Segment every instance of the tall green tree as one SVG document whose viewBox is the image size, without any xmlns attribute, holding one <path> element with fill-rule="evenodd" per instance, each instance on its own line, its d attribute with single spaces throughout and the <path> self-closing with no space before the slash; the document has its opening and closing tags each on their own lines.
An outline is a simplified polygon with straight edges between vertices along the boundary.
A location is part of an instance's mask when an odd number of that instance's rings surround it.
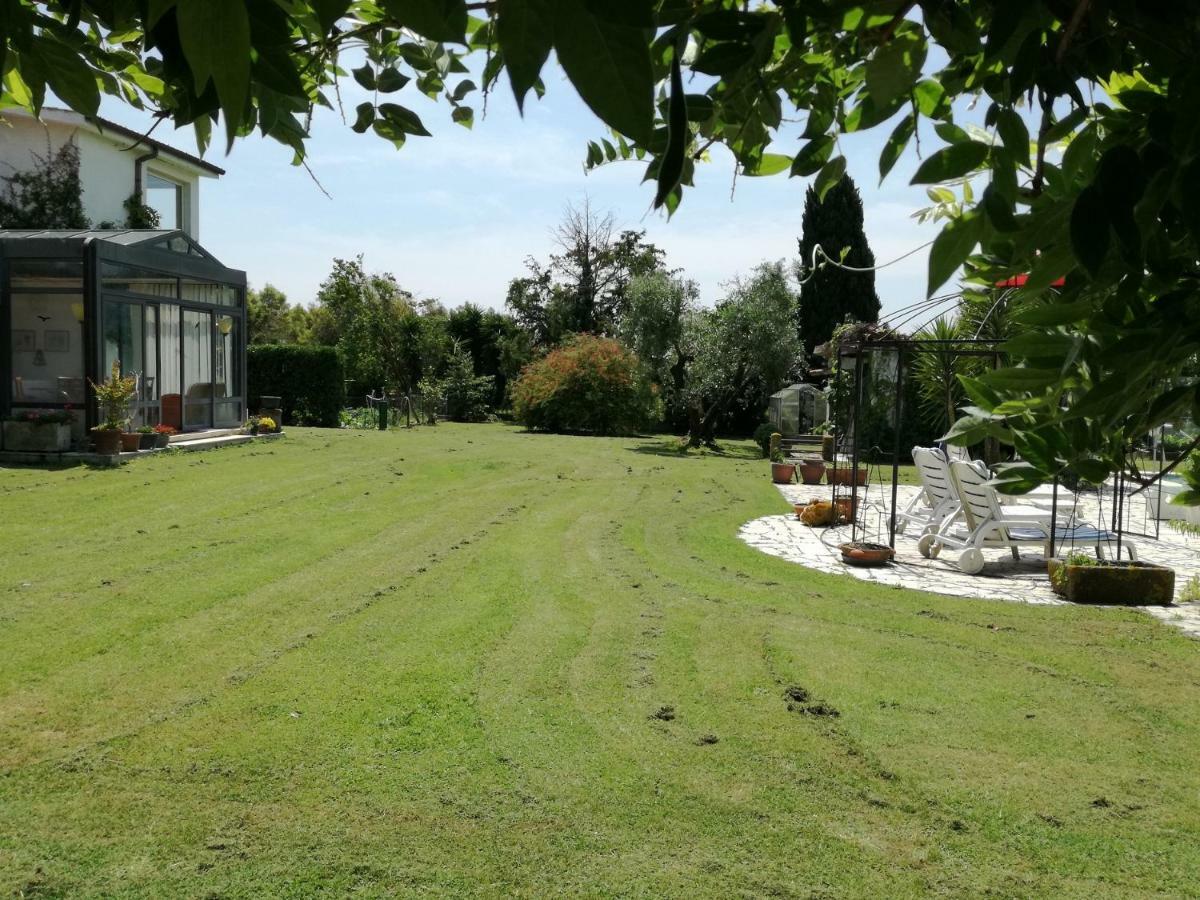
<svg viewBox="0 0 1200 900">
<path fill-rule="evenodd" d="M 829 341 L 836 327 L 846 321 L 876 322 L 880 311 L 880 301 L 875 291 L 875 272 L 853 272 L 827 264 L 813 268 L 814 252 L 818 246 L 832 259 L 854 268 L 871 268 L 876 263 L 864 229 L 863 206 L 859 192 L 852 178 L 847 174 L 829 189 L 823 199 L 814 187 L 807 188 L 802 223 L 802 236 L 799 240 L 801 288 L 798 321 L 799 336 L 807 352 L 811 355 L 818 346 Z"/>
<path fill-rule="evenodd" d="M 293 314 L 294 307 L 290 306 L 284 293 L 269 283 L 259 290 L 251 289 L 246 292 L 247 344 L 301 343 L 301 335 L 297 328 L 300 317 Z"/>
</svg>

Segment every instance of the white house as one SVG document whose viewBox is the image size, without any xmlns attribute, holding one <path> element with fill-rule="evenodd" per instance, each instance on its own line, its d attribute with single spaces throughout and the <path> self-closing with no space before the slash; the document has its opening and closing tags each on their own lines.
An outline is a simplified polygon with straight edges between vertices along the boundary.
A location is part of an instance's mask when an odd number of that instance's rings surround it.
<svg viewBox="0 0 1200 900">
<path fill-rule="evenodd" d="M 202 179 L 219 177 L 225 171 L 208 162 L 123 126 L 98 117 L 87 118 L 77 112 L 44 107 L 40 121 L 22 110 L 6 109 L 0 115 L 0 177 L 36 168 L 38 158 L 57 152 L 67 141 L 74 140 L 79 149 L 83 210 L 93 224 L 126 222 L 125 204 L 130 195 L 141 194 L 145 203 L 159 212 L 161 229 L 181 229 L 194 239 L 199 239 L 199 187 Z"/>
</svg>

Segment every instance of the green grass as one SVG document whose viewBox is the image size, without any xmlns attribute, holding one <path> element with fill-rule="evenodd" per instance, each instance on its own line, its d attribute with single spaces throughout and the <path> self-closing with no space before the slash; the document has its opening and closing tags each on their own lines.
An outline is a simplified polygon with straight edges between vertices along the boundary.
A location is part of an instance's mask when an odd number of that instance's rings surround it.
<svg viewBox="0 0 1200 900">
<path fill-rule="evenodd" d="M 787 509 L 748 443 L 725 455 L 676 456 L 659 440 L 532 436 L 504 426 L 445 426 L 402 433 L 294 431 L 285 439 L 202 454 L 163 455 L 116 470 L 0 470 L 0 881 L 0 894 L 45 896 L 572 895 L 599 896 L 1194 896 L 1200 883 L 1200 645 L 1134 611 L 962 601 L 828 577 L 758 553 L 735 538 L 745 520 Z M 809 695 L 788 705 L 792 686 Z"/>
</svg>

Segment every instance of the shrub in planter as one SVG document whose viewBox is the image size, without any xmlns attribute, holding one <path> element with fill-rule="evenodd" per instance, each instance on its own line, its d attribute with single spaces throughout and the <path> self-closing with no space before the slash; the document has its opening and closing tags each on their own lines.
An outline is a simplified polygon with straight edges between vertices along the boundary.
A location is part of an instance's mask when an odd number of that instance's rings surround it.
<svg viewBox="0 0 1200 900">
<path fill-rule="evenodd" d="M 148 425 L 143 425 L 136 429 L 136 432 L 139 436 L 139 442 L 138 449 L 143 450 L 153 449 L 156 441 L 156 435 L 153 427 Z"/>
<path fill-rule="evenodd" d="M 155 441 L 155 448 L 162 449 L 168 447 L 170 442 L 170 437 L 178 432 L 173 426 L 164 424 L 154 425 Z"/>
<path fill-rule="evenodd" d="M 1083 554 L 1073 553 L 1064 558 L 1047 560 L 1052 588 L 1071 602 L 1082 603 L 1125 605 L 1169 605 L 1173 602 L 1175 573 L 1173 569 L 1141 561 L 1100 560 Z"/>
<path fill-rule="evenodd" d="M 615 340 L 580 333 L 574 336 L 543 358 L 527 365 L 513 386 L 513 411 L 517 420 L 530 429 L 557 432 L 583 432 L 610 434 L 633 431 L 651 424 L 660 416 L 661 406 L 655 390 L 640 372 L 638 358 Z"/>
<path fill-rule="evenodd" d="M 90 382 L 100 414 L 101 423 L 92 430 L 93 438 L 97 452 L 106 455 L 113 455 L 119 452 L 123 441 L 122 432 L 128 419 L 130 403 L 136 391 L 136 379 L 132 376 L 121 376 L 120 360 L 113 360 L 110 376 L 100 383 Z M 131 449 L 137 449 L 136 441 Z"/>
</svg>

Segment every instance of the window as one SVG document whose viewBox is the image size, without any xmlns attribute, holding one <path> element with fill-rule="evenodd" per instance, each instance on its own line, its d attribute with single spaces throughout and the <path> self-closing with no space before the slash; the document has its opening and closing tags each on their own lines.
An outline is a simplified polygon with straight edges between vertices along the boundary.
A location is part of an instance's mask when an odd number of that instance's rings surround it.
<svg viewBox="0 0 1200 900">
<path fill-rule="evenodd" d="M 150 172 L 145 174 L 144 191 L 146 204 L 157 212 L 160 218 L 160 227 L 184 229 L 184 187 L 180 184 Z"/>
<path fill-rule="evenodd" d="M 52 405 L 57 404 L 82 405 L 85 400 L 84 377 L 83 304 L 81 294 L 27 293 L 14 293 L 11 298 L 12 372 L 12 398 L 15 403 Z"/>
</svg>

